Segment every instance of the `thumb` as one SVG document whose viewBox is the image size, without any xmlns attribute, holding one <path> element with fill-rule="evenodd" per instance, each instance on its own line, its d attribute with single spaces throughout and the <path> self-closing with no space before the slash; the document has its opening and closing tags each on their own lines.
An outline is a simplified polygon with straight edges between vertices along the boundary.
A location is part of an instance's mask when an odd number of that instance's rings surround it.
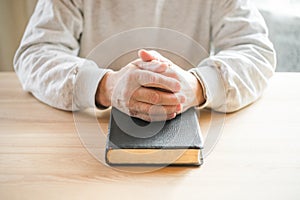
<svg viewBox="0 0 300 200">
<path fill-rule="evenodd" d="M 138 51 L 138 55 L 142 60 L 142 61 L 146 62 L 150 62 L 150 61 L 158 59 L 153 55 L 150 53 L 152 52 L 142 49 Z"/>
</svg>

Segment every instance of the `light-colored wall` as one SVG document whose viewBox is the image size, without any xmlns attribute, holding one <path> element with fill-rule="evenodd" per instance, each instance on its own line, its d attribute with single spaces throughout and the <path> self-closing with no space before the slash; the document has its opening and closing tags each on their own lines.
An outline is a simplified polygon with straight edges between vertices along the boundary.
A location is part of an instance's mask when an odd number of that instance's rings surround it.
<svg viewBox="0 0 300 200">
<path fill-rule="evenodd" d="M 24 31 L 27 23 L 34 9 L 37 0 L 0 0 L 0 71 L 9 71 L 13 70 L 12 61 L 13 57 L 22 37 Z"/>
</svg>

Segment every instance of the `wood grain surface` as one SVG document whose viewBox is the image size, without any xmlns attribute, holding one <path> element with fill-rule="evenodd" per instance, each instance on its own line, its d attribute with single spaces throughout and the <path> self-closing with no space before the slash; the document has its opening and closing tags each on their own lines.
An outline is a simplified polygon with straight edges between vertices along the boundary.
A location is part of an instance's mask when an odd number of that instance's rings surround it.
<svg viewBox="0 0 300 200">
<path fill-rule="evenodd" d="M 214 149 L 206 154 L 203 166 L 199 168 L 191 167 L 168 167 L 157 169 L 138 167 L 124 168 L 112 168 L 102 163 L 93 153 L 101 152 L 102 148 L 88 149 L 84 146 L 91 143 L 91 147 L 99 142 L 92 135 L 85 134 L 101 130 L 105 135 L 108 127 L 109 111 L 91 111 L 81 114 L 63 111 L 52 108 L 38 101 L 30 94 L 23 91 L 15 73 L 0 73 L 0 200 L 26 199 L 30 200 L 67 199 L 184 199 L 206 200 L 211 199 L 299 199 L 300 195 L 300 87 L 300 73 L 278 73 L 271 79 L 269 87 L 261 99 L 241 111 L 226 115 L 224 123 L 224 115 L 206 110 L 200 111 L 199 120 L 205 138 L 212 134 L 216 125 L 221 129 L 219 140 L 214 142 Z M 102 146 L 106 142 L 99 141 Z M 87 128 L 86 132 L 82 129 Z"/>
</svg>

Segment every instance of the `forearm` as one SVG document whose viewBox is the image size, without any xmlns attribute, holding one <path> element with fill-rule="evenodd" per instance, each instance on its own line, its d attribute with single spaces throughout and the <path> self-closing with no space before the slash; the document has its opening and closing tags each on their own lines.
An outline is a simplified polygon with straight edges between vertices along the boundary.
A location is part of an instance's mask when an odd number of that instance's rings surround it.
<svg viewBox="0 0 300 200">
<path fill-rule="evenodd" d="M 14 60 L 14 67 L 25 90 L 30 92 L 40 100 L 56 108 L 67 110 L 77 110 L 95 105 L 95 95 L 98 84 L 106 70 L 99 69 L 95 62 L 78 57 L 80 36 L 82 32 L 83 21 L 81 12 L 74 3 L 76 1 L 58 0 L 60 1 L 40 0 L 38 3 L 34 13 L 30 20 L 23 37 L 21 44 L 16 53 Z"/>
<path fill-rule="evenodd" d="M 98 67 L 94 62 L 80 58 L 76 56 L 60 50 L 55 50 L 46 45 L 42 45 L 42 49 L 47 49 L 47 51 L 41 50 L 41 48 L 38 44 L 37 46 L 32 46 L 16 56 L 15 63 L 15 69 L 23 86 L 24 90 L 31 92 L 36 98 L 45 103 L 54 107 L 65 110 L 76 110 L 94 106 L 95 104 L 94 100 L 96 91 L 98 84 L 106 70 L 100 69 Z"/>
<path fill-rule="evenodd" d="M 258 99 L 267 86 L 269 78 L 273 75 L 276 63 L 275 54 L 272 43 L 268 40 L 267 29 L 263 20 L 258 11 L 245 1 L 227 0 L 215 1 L 214 13 L 216 13 L 212 19 L 212 32 L 213 42 L 215 49 L 215 55 L 208 58 L 199 64 L 198 68 L 194 69 L 205 86 L 205 91 L 207 98 L 206 106 L 218 111 L 227 112 L 236 111 Z"/>
</svg>

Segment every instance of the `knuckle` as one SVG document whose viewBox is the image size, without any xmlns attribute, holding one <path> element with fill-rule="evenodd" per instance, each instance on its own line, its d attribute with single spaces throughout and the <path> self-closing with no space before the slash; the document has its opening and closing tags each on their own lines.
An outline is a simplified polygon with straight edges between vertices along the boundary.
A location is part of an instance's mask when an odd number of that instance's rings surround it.
<svg viewBox="0 0 300 200">
<path fill-rule="evenodd" d="M 161 98 L 159 94 L 156 92 L 154 91 L 150 93 L 150 97 L 149 98 L 151 103 L 154 104 L 158 104 L 159 103 Z"/>
<path fill-rule="evenodd" d="M 149 75 L 149 79 L 148 77 L 149 83 L 156 83 L 157 81 L 157 77 L 153 75 Z"/>
<path fill-rule="evenodd" d="M 148 114 L 150 110 L 150 105 L 147 105 L 147 104 L 135 101 L 131 101 L 130 104 L 130 109 L 134 110 L 139 113 L 141 113 Z"/>
<path fill-rule="evenodd" d="M 143 113 L 147 113 L 148 114 L 150 112 L 151 106 L 146 104 L 144 104 L 141 106 L 141 110 Z"/>
<path fill-rule="evenodd" d="M 129 109 L 129 112 L 130 116 L 137 117 L 138 116 L 138 112 L 134 110 Z"/>
<path fill-rule="evenodd" d="M 145 82 L 145 81 L 147 77 L 144 72 L 140 71 L 142 70 L 137 70 L 133 77 L 132 76 L 132 81 L 138 82 L 140 84 L 144 82 Z"/>
</svg>

